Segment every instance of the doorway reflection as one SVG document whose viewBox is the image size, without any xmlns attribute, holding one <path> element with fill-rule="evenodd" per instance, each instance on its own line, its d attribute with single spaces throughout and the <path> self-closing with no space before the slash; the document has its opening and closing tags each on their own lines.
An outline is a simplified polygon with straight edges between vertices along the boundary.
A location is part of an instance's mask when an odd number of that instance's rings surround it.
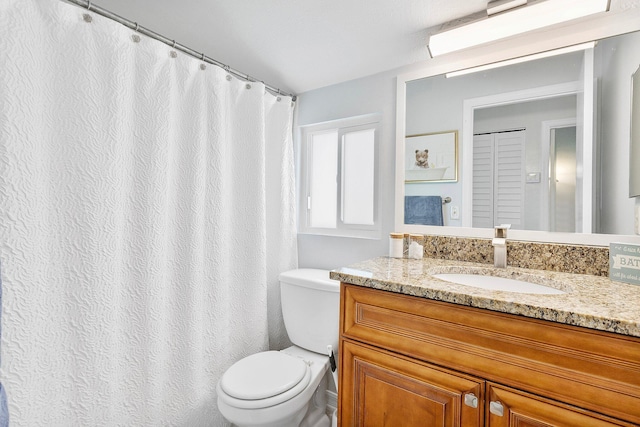
<svg viewBox="0 0 640 427">
<path fill-rule="evenodd" d="M 530 100 L 519 100 L 484 108 L 476 108 L 473 113 L 473 128 L 474 132 L 473 155 L 472 227 L 490 228 L 502 224 L 511 224 L 513 229 L 575 232 L 581 224 L 581 219 L 576 217 L 579 213 L 580 194 L 576 173 L 581 167 L 576 160 L 581 152 L 577 141 L 576 122 L 579 101 L 575 93 Z M 557 141 L 552 145 L 552 131 Z M 572 179 L 564 175 L 573 173 Z"/>
<path fill-rule="evenodd" d="M 549 182 L 550 208 L 549 214 L 550 222 L 550 231 L 563 232 L 576 232 L 576 174 L 577 170 L 576 161 L 576 126 L 570 126 L 553 128 L 550 131 Z"/>
</svg>

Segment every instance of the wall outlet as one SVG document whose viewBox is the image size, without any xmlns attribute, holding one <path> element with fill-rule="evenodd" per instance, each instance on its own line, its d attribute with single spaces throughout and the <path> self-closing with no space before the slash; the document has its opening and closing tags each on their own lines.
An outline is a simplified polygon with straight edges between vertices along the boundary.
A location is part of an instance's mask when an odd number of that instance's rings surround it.
<svg viewBox="0 0 640 427">
<path fill-rule="evenodd" d="M 457 206 L 451 206 L 450 209 L 450 216 L 452 220 L 457 220 L 460 218 L 459 213 L 459 207 Z"/>
</svg>

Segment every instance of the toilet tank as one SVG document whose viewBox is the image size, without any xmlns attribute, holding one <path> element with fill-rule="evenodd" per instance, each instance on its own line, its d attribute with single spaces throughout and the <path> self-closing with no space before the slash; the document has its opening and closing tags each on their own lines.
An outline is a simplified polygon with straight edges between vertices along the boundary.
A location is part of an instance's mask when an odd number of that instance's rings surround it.
<svg viewBox="0 0 640 427">
<path fill-rule="evenodd" d="M 281 273 L 279 277 L 280 283 L 282 311 L 285 326 L 290 340 L 295 345 L 317 353 L 327 354 L 327 345 L 332 345 L 335 353 L 337 352 L 339 328 L 339 282 L 329 278 L 329 271 L 317 269 L 298 269 Z"/>
</svg>

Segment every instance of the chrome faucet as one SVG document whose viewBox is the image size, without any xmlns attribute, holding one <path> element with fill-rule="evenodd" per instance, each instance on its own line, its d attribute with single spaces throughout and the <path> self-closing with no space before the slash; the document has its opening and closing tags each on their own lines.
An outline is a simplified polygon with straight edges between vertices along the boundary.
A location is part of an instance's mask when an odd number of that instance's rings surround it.
<svg viewBox="0 0 640 427">
<path fill-rule="evenodd" d="M 509 224 L 503 224 L 495 227 L 495 232 L 494 237 L 492 241 L 492 245 L 494 246 L 494 266 L 497 268 L 507 268 L 507 249 L 506 245 L 507 235 L 507 231 L 511 225 Z"/>
</svg>

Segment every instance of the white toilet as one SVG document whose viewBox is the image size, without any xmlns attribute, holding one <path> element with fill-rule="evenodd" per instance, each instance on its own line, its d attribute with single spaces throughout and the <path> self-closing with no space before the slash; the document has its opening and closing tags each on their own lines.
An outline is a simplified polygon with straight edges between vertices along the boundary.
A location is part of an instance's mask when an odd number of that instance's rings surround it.
<svg viewBox="0 0 640 427">
<path fill-rule="evenodd" d="M 299 269 L 283 273 L 279 276 L 283 317 L 288 336 L 294 345 L 281 351 L 267 351 L 251 355 L 237 362 L 228 369 L 217 384 L 218 407 L 222 415 L 230 422 L 239 427 L 251 426 L 276 427 L 327 427 L 332 424 L 326 413 L 326 392 L 328 380 L 329 359 L 326 346 L 331 345 L 336 353 L 338 342 L 339 312 L 339 282 L 329 279 L 329 270 Z"/>
</svg>

